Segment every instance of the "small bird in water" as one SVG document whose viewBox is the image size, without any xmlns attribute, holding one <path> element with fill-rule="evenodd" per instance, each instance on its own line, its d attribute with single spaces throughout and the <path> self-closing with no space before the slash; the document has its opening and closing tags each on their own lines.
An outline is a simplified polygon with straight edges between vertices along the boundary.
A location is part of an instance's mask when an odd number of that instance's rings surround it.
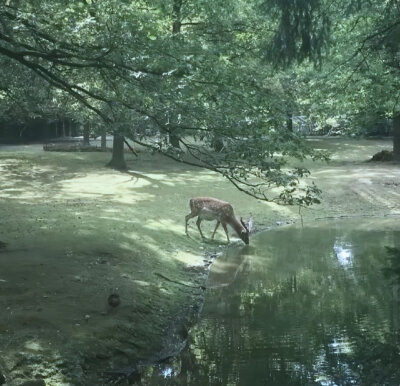
<svg viewBox="0 0 400 386">
<path fill-rule="evenodd" d="M 120 305 L 120 298 L 119 294 L 115 293 L 112 293 L 108 298 L 108 304 L 112 307 L 114 308 Z"/>
</svg>

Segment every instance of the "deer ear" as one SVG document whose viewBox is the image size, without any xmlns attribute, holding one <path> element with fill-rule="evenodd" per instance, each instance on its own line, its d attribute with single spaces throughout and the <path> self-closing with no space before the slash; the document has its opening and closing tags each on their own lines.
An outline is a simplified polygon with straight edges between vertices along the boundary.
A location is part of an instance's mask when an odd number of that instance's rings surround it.
<svg viewBox="0 0 400 386">
<path fill-rule="evenodd" d="M 240 221 L 242 225 L 246 231 L 248 234 L 249 232 L 249 230 L 244 222 L 242 217 L 240 217 Z"/>
<path fill-rule="evenodd" d="M 249 233 L 252 231 L 254 223 L 253 218 L 250 218 L 248 222 L 248 227 L 247 225 Z"/>
</svg>

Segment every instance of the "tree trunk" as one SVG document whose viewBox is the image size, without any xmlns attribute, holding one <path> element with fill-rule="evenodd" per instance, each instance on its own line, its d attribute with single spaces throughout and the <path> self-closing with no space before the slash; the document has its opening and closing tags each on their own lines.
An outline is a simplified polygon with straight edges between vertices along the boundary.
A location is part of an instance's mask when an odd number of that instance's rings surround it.
<svg viewBox="0 0 400 386">
<path fill-rule="evenodd" d="M 292 113 L 288 113 L 287 116 L 287 121 L 286 119 L 287 125 L 287 127 L 288 131 L 293 132 L 293 115 Z"/>
<path fill-rule="evenodd" d="M 86 123 L 83 128 L 83 143 L 85 146 L 89 146 L 90 144 L 89 140 L 90 130 L 89 125 L 90 124 Z"/>
<path fill-rule="evenodd" d="M 106 149 L 106 129 L 104 128 L 102 128 L 101 135 L 101 149 L 104 150 Z"/>
<path fill-rule="evenodd" d="M 222 151 L 224 147 L 224 143 L 222 139 L 214 136 L 212 139 L 211 144 L 215 151 L 220 152 Z"/>
<path fill-rule="evenodd" d="M 65 123 L 65 119 L 63 116 L 62 123 L 62 136 L 64 137 L 66 136 Z"/>
<path fill-rule="evenodd" d="M 176 148 L 180 148 L 179 141 L 180 139 L 181 138 L 173 133 L 172 133 L 170 134 L 169 135 L 169 141 L 172 146 Z"/>
<path fill-rule="evenodd" d="M 172 30 L 173 34 L 177 34 L 181 32 L 181 16 L 182 0 L 174 0 L 173 3 L 173 28 Z"/>
<path fill-rule="evenodd" d="M 173 3 L 173 19 L 172 32 L 175 36 L 175 34 L 179 34 L 181 31 L 181 16 L 182 0 L 174 0 Z M 180 137 L 176 134 L 172 132 L 172 133 L 169 134 L 169 141 L 172 146 L 176 148 L 180 148 L 179 141 Z M 171 123 L 172 121 L 173 123 L 175 114 L 172 112 Z"/>
<path fill-rule="evenodd" d="M 108 166 L 118 170 L 125 170 L 128 168 L 127 167 L 124 156 L 124 136 L 121 135 L 117 133 L 114 133 L 113 142 L 112 160 L 106 165 Z"/>
<path fill-rule="evenodd" d="M 393 157 L 395 161 L 400 162 L 400 114 L 396 115 L 393 119 Z"/>
</svg>

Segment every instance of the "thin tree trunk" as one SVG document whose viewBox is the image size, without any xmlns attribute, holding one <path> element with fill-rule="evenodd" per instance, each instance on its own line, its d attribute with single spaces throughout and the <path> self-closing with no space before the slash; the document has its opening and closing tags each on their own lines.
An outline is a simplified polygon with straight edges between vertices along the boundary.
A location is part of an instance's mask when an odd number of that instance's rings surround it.
<svg viewBox="0 0 400 386">
<path fill-rule="evenodd" d="M 399 330 L 399 315 L 400 317 L 399 310 L 399 288 L 400 288 L 399 284 L 396 280 L 392 285 L 392 327 L 393 331 L 396 335 L 397 337 Z"/>
<path fill-rule="evenodd" d="M 288 131 L 293 132 L 293 115 L 292 113 L 288 113 L 287 116 L 287 127 Z"/>
<path fill-rule="evenodd" d="M 173 19 L 172 32 L 175 36 L 175 34 L 179 34 L 181 31 L 181 16 L 182 0 L 174 0 L 173 3 Z M 172 131 L 171 131 L 169 135 L 169 141 L 172 146 L 176 148 L 180 148 L 179 142 L 180 138 L 177 134 Z M 171 122 L 174 122 L 174 118 L 176 114 L 176 113 L 173 112 L 171 118 Z"/>
<path fill-rule="evenodd" d="M 65 119 L 63 116 L 62 123 L 62 136 L 64 137 L 66 136 L 65 123 Z"/>
<path fill-rule="evenodd" d="M 106 148 L 106 129 L 104 128 L 102 128 L 101 133 L 101 149 L 105 150 Z"/>
<path fill-rule="evenodd" d="M 117 133 L 114 133 L 113 142 L 112 160 L 106 165 L 108 166 L 118 170 L 125 170 L 128 168 L 127 167 L 124 156 L 124 136 L 121 135 Z"/>
<path fill-rule="evenodd" d="M 172 30 L 173 34 L 177 34 L 181 32 L 181 16 L 182 0 L 174 0 L 173 5 L 173 28 Z"/>
<path fill-rule="evenodd" d="M 83 129 L 83 143 L 85 146 L 89 146 L 90 144 L 89 138 L 90 134 L 90 128 L 88 123 L 85 123 Z"/>
<path fill-rule="evenodd" d="M 396 115 L 393 119 L 393 157 L 395 161 L 400 162 L 400 114 Z"/>
</svg>

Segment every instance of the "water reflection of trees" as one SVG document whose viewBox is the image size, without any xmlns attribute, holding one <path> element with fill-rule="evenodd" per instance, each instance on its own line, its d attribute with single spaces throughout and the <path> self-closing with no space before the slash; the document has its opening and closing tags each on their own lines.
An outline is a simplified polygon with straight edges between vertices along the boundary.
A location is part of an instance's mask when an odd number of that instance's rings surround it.
<svg viewBox="0 0 400 386">
<path fill-rule="evenodd" d="M 380 232 L 370 233 L 328 229 L 298 230 L 294 229 L 283 232 L 271 232 L 260 239 L 245 273 L 237 275 L 232 285 L 214 289 L 209 292 L 203 319 L 195 329 L 189 348 L 182 357 L 181 381 L 188 385 L 334 385 L 356 384 L 361 385 L 397 385 L 400 378 L 399 348 L 394 337 L 390 302 L 392 289 L 388 283 L 383 281 L 382 270 L 385 266 L 384 245 L 393 243 L 398 234 Z M 343 245 L 352 252 L 351 264 L 344 264 L 336 254 L 342 250 L 334 245 Z"/>
</svg>

